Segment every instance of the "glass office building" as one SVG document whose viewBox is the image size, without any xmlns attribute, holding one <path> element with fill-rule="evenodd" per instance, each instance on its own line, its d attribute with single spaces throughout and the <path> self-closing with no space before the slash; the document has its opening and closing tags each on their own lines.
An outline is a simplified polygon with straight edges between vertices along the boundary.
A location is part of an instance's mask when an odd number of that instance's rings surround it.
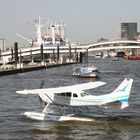
<svg viewBox="0 0 140 140">
<path fill-rule="evenodd" d="M 137 30 L 137 23 L 121 23 L 121 39 L 125 39 L 134 40 L 136 39 L 138 35 Z"/>
</svg>

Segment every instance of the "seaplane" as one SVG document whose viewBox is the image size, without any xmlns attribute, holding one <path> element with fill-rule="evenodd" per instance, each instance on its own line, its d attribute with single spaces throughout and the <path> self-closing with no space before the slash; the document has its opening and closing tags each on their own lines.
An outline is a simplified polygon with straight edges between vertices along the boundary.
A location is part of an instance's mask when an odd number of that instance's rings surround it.
<svg viewBox="0 0 140 140">
<path fill-rule="evenodd" d="M 28 118 L 36 120 L 58 121 L 94 121 L 95 119 L 80 117 L 75 116 L 75 114 L 65 114 L 64 108 L 63 110 L 61 114 L 59 110 L 51 111 L 47 111 L 50 109 L 48 109 L 50 105 L 54 105 L 64 107 L 62 108 L 69 107 L 81 107 L 96 106 L 105 108 L 118 109 L 123 109 L 129 106 L 128 102 L 130 94 L 133 81 L 133 79 L 131 79 L 125 78 L 116 89 L 112 92 L 108 94 L 100 95 L 96 95 L 96 96 L 90 93 L 85 92 L 90 89 L 96 88 L 102 86 L 107 83 L 100 81 L 99 81 L 84 83 L 68 86 L 63 87 L 47 88 L 36 89 L 30 90 L 26 89 L 21 91 L 16 91 L 17 94 L 21 94 L 25 95 L 30 94 L 35 95 L 33 94 L 39 95 L 39 99 L 44 102 L 45 107 L 43 108 L 42 112 L 25 112 L 24 115 Z M 60 113 L 55 113 L 58 112 Z"/>
</svg>

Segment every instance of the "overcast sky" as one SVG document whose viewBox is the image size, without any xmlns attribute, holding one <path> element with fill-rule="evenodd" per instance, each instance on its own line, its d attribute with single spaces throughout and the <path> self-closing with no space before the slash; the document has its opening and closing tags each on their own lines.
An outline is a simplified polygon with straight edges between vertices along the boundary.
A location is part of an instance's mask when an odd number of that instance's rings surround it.
<svg viewBox="0 0 140 140">
<path fill-rule="evenodd" d="M 79 41 L 81 43 L 89 43 L 96 42 L 100 38 L 106 38 L 110 40 L 114 40 L 114 39 L 118 38 L 119 34 L 118 32 L 120 23 L 123 22 L 137 22 L 139 28 L 140 20 L 140 0 L 0 0 L 0 38 L 5 38 L 7 45 L 11 44 L 16 41 L 21 42 L 23 41 L 17 37 L 15 33 L 19 33 L 26 37 L 30 39 L 34 36 L 34 20 L 40 15 L 43 20 L 47 23 L 47 21 L 59 21 L 63 20 L 66 25 L 66 33 L 71 42 Z"/>
</svg>

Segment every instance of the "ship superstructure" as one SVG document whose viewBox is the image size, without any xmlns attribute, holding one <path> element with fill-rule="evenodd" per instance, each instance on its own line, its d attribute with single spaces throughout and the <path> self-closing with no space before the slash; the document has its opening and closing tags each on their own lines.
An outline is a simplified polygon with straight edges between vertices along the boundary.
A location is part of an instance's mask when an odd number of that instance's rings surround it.
<svg viewBox="0 0 140 140">
<path fill-rule="evenodd" d="M 48 30 L 47 35 L 46 33 L 43 37 L 45 47 L 47 45 L 48 46 L 49 45 L 53 45 L 53 46 L 57 45 L 61 45 L 61 46 L 66 44 L 64 33 L 64 26 L 63 22 L 60 22 L 58 25 L 57 23 L 53 24 L 51 23 L 49 26 L 47 32 Z"/>
<path fill-rule="evenodd" d="M 57 46 L 57 45 L 61 46 L 66 45 L 67 42 L 65 36 L 65 26 L 63 22 L 56 23 L 56 21 L 54 24 L 52 23 L 49 24 L 47 28 L 47 32 L 43 33 L 42 32 L 43 24 L 41 24 L 41 22 L 40 17 L 36 20 L 38 22 L 36 22 L 37 24 L 35 25 L 37 32 L 36 30 L 37 36 L 36 42 L 35 44 L 37 43 L 39 45 L 43 44 L 45 46 Z"/>
</svg>

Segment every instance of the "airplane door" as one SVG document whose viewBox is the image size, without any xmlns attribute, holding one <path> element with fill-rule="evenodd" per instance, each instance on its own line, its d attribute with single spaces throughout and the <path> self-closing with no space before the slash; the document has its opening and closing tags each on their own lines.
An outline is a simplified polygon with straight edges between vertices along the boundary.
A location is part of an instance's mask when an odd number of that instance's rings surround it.
<svg viewBox="0 0 140 140">
<path fill-rule="evenodd" d="M 71 105 L 71 101 L 72 93 L 70 92 L 66 92 L 67 105 Z"/>
</svg>

